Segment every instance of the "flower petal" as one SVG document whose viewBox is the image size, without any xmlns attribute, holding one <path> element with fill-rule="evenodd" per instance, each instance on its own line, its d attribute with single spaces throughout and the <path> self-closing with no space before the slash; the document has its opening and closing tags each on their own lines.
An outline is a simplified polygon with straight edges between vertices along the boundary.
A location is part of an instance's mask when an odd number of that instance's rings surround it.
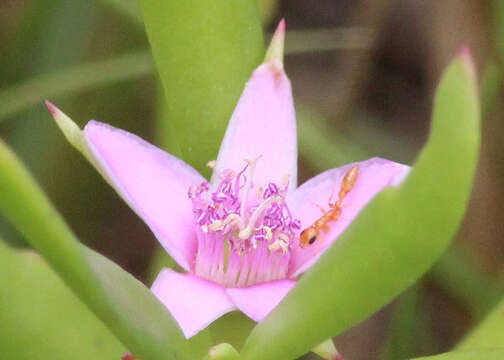
<svg viewBox="0 0 504 360">
<path fill-rule="evenodd" d="M 244 160 L 254 160 L 261 155 L 261 159 L 257 163 L 254 174 L 254 185 L 263 186 L 270 182 L 281 183 L 285 179 L 286 175 L 290 176 L 290 188 L 295 189 L 297 178 L 297 145 L 295 112 L 293 104 L 290 82 L 285 73 L 281 61 L 274 60 L 263 64 L 256 69 L 248 82 L 231 119 L 221 146 L 212 179 L 213 185 L 217 179 L 217 174 L 226 169 L 239 170 L 245 166 Z"/>
<path fill-rule="evenodd" d="M 190 274 L 184 274 L 178 273 L 170 269 L 163 269 L 158 276 L 152 285 L 151 290 L 158 299 L 166 306 L 181 328 L 186 338 L 190 338 L 205 328 L 215 320 L 226 313 L 235 309 L 229 297 L 222 286 L 200 278 Z"/>
<path fill-rule="evenodd" d="M 100 171 L 134 211 L 145 221 L 163 246 L 179 265 L 188 271 L 196 252 L 196 237 L 193 227 L 192 205 L 187 193 L 190 184 L 199 184 L 205 179 L 187 164 L 130 133 L 95 121 L 89 121 L 84 130 L 85 138 L 93 157 L 93 161 Z"/>
<path fill-rule="evenodd" d="M 293 280 L 277 280 L 243 288 L 228 288 L 226 291 L 237 308 L 253 320 L 258 322 L 265 318 L 280 302 L 295 285 L 297 283 Z"/>
<path fill-rule="evenodd" d="M 364 206 L 386 186 L 397 186 L 407 174 L 410 168 L 407 166 L 380 158 L 373 158 L 362 162 L 351 164 L 324 172 L 309 180 L 289 195 L 286 201 L 295 217 L 301 221 L 301 229 L 306 229 L 322 216 L 322 212 L 319 206 L 329 211 L 328 201 L 333 193 L 333 202 L 337 201 L 341 182 L 347 171 L 354 165 L 358 165 L 359 169 L 356 183 L 343 201 L 342 214 L 337 221 L 328 223 L 329 229 L 328 233 L 321 232 L 314 244 L 304 248 L 296 247 L 293 250 L 289 267 L 289 273 L 291 277 L 296 277 L 313 265 L 321 255 L 346 228 L 358 214 Z"/>
</svg>

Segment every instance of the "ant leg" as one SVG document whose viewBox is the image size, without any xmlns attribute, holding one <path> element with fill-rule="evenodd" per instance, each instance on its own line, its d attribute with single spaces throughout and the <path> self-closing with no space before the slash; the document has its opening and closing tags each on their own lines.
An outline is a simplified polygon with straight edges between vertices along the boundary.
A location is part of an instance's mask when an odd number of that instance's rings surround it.
<svg viewBox="0 0 504 360">
<path fill-rule="evenodd" d="M 324 208 L 311 200 L 309 200 L 310 203 L 315 206 L 319 208 L 324 215 L 326 214 L 326 210 L 324 210 Z"/>
</svg>

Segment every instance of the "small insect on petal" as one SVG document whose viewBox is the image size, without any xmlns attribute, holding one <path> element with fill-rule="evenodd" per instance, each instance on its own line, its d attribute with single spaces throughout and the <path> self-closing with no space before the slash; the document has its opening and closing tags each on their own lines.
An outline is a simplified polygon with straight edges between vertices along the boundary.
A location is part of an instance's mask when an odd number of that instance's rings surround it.
<svg viewBox="0 0 504 360">
<path fill-rule="evenodd" d="M 322 209 L 323 215 L 310 226 L 302 231 L 300 235 L 299 242 L 300 247 L 304 248 L 314 244 L 319 236 L 321 231 L 328 231 L 328 223 L 335 222 L 340 218 L 342 211 L 342 203 L 344 199 L 353 188 L 357 180 L 359 168 L 357 165 L 353 165 L 346 173 L 341 183 L 338 199 L 335 203 L 331 203 L 332 194 L 330 197 L 328 203 L 330 209 L 326 211 Z"/>
</svg>

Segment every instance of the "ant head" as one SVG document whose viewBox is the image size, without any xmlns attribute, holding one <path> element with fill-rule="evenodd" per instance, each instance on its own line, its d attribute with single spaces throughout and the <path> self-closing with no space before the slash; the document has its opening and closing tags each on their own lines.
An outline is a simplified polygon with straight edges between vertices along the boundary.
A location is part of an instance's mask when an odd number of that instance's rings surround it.
<svg viewBox="0 0 504 360">
<path fill-rule="evenodd" d="M 317 229 L 313 227 L 310 227 L 302 231 L 299 241 L 302 248 L 313 244 L 316 240 L 319 233 Z"/>
</svg>

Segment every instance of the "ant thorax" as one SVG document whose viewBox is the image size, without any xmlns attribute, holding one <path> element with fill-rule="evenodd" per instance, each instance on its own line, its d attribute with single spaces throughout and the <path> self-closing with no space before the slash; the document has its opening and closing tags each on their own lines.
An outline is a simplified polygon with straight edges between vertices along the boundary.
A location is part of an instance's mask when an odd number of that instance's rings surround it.
<svg viewBox="0 0 504 360">
<path fill-rule="evenodd" d="M 197 225 L 198 248 L 194 264 L 194 272 L 202 277 L 229 287 L 242 287 L 268 281 L 286 278 L 287 274 L 291 248 L 300 229 L 300 222 L 294 219 L 285 201 L 288 184 L 288 179 L 281 186 L 271 182 L 264 188 L 255 188 L 253 182 L 253 173 L 258 158 L 254 161 L 246 160 L 246 166 L 238 173 L 231 170 L 222 171 L 219 175 L 219 181 L 212 190 L 207 182 L 189 187 L 189 197 L 192 202 L 194 218 Z"/>
</svg>

